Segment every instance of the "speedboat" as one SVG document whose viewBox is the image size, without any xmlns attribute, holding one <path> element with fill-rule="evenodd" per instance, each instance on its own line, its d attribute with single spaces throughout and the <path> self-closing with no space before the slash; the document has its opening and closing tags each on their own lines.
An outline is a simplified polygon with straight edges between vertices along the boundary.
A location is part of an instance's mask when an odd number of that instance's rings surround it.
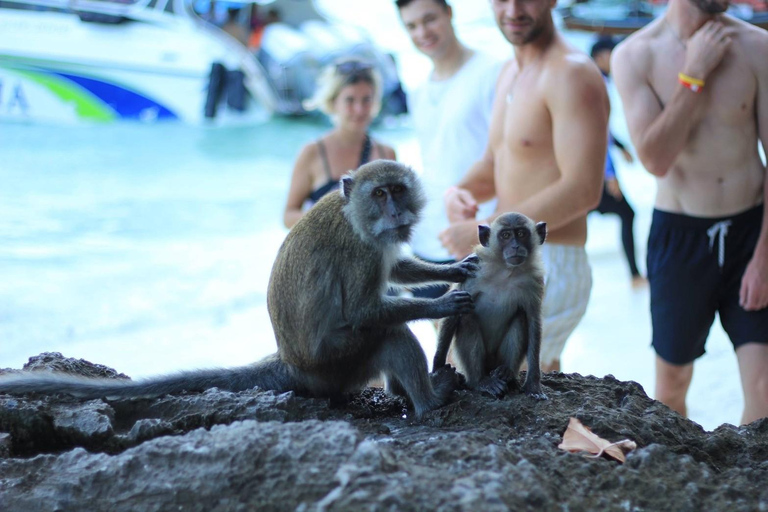
<svg viewBox="0 0 768 512">
<path fill-rule="evenodd" d="M 390 94 L 400 85 L 393 63 L 363 36 L 348 27 L 333 27 L 318 14 L 311 0 L 239 0 L 0 0 L 0 121 L 66 123 L 121 120 L 145 122 L 177 120 L 193 124 L 227 125 L 263 121 L 273 114 L 304 114 L 304 100 L 312 94 L 317 73 L 326 62 L 343 54 L 358 54 L 379 66 L 385 79 L 385 94 Z M 234 36 L 215 16 L 217 9 L 241 10 L 240 20 L 250 32 L 251 12 L 268 7 L 280 17 L 264 28 L 257 48 Z"/>
<path fill-rule="evenodd" d="M 277 101 L 255 57 L 240 43 L 220 29 L 202 20 L 181 0 L 0 0 L 0 120 L 64 123 L 84 121 L 136 120 L 144 122 L 178 120 L 195 124 L 265 119 Z M 221 87 L 227 75 L 234 77 L 228 91 Z"/>
</svg>

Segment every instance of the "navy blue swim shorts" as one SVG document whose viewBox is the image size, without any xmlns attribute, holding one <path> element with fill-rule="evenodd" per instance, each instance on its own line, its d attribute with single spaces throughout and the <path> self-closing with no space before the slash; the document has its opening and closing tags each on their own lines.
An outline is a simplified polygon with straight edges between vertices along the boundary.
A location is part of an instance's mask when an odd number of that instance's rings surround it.
<svg viewBox="0 0 768 512">
<path fill-rule="evenodd" d="M 702 218 L 654 210 L 648 243 L 647 258 L 648 277 L 650 285 L 653 338 L 652 344 L 657 354 L 668 363 L 679 365 L 688 364 L 705 353 L 705 344 L 716 312 L 735 349 L 747 342 L 768 343 L 768 307 L 758 311 L 745 311 L 739 304 L 739 294 L 742 277 L 754 251 L 762 224 L 763 204 L 744 212 L 723 218 Z"/>
</svg>

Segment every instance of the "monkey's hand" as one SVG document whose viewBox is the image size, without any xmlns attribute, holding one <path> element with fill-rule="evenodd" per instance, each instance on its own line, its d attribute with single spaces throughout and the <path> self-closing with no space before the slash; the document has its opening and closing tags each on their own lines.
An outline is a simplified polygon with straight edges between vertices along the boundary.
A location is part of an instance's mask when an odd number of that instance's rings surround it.
<svg viewBox="0 0 768 512">
<path fill-rule="evenodd" d="M 449 266 L 450 272 L 450 279 L 452 282 L 463 283 L 468 279 L 475 276 L 479 270 L 479 257 L 475 254 L 471 254 L 460 261 Z"/>
<path fill-rule="evenodd" d="M 453 290 L 434 300 L 434 318 L 441 318 L 454 315 L 468 313 L 474 309 L 474 304 L 471 296 L 467 291 Z"/>
</svg>

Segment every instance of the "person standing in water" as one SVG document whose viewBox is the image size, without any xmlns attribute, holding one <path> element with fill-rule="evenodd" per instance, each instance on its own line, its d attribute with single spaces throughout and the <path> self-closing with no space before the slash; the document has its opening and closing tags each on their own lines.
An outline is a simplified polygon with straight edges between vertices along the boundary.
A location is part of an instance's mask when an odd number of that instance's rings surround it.
<svg viewBox="0 0 768 512">
<path fill-rule="evenodd" d="M 318 90 L 309 103 L 310 107 L 318 108 L 332 119 L 335 127 L 319 139 L 304 146 L 299 153 L 293 168 L 290 186 L 283 217 L 284 225 L 290 229 L 303 215 L 305 208 L 315 203 L 324 195 L 337 188 L 343 175 L 374 159 L 396 160 L 395 150 L 374 140 L 368 132 L 370 124 L 380 109 L 382 92 L 380 73 L 370 64 L 358 59 L 346 59 L 333 64 L 325 69 L 318 80 Z"/>
</svg>

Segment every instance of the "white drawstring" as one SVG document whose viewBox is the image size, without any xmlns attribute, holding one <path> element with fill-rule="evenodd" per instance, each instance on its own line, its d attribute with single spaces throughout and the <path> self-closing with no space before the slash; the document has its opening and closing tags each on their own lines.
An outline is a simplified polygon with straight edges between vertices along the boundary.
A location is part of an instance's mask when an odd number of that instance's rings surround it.
<svg viewBox="0 0 768 512">
<path fill-rule="evenodd" d="M 729 226 L 731 225 L 731 220 L 717 222 L 706 231 L 709 237 L 709 246 L 710 252 L 712 251 L 716 236 L 719 235 L 718 244 L 718 266 L 722 269 L 724 262 L 725 238 L 727 235 Z"/>
</svg>

